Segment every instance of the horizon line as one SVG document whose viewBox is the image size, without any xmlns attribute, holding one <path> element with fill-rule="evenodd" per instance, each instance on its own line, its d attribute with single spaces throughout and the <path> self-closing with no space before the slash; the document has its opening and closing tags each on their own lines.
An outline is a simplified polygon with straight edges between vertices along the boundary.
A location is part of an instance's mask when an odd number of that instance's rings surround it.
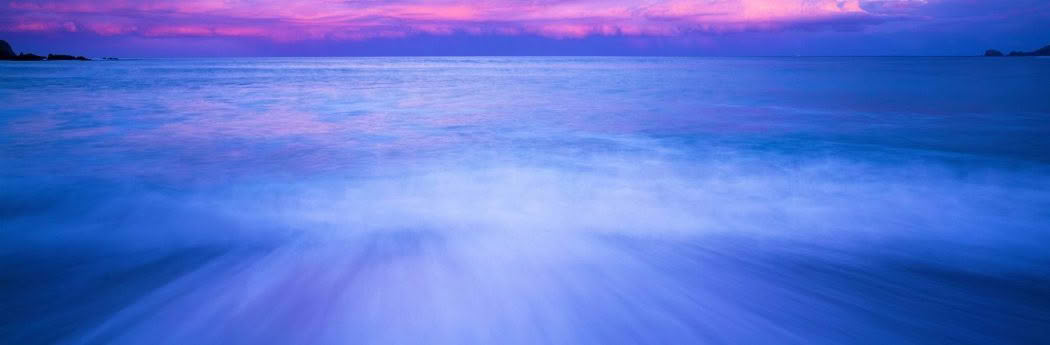
<svg viewBox="0 0 1050 345">
<path fill-rule="evenodd" d="M 101 59 L 105 58 L 134 59 L 142 60 L 151 59 L 219 59 L 242 58 L 382 58 L 405 57 L 622 57 L 651 58 L 852 58 L 885 58 L 896 57 L 905 58 L 909 57 L 916 58 L 933 58 L 988 57 L 982 54 L 966 55 L 649 55 L 639 54 L 635 55 L 617 54 L 583 55 L 561 55 L 555 54 L 533 55 L 494 55 L 490 54 L 480 55 L 448 55 L 437 54 L 433 55 L 248 55 L 240 56 L 236 55 L 226 56 L 123 56 L 94 56 L 82 55 L 87 57 Z M 39 56 L 56 55 L 78 55 L 69 53 L 49 53 Z M 1041 57 L 1039 56 L 1011 56 L 1015 57 Z M 21 54 L 36 54 L 27 52 L 21 52 Z"/>
</svg>

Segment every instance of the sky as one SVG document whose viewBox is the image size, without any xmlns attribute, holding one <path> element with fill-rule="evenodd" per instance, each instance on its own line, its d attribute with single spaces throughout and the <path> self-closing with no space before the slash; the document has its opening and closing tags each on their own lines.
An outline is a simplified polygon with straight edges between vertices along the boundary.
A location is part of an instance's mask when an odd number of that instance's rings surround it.
<svg viewBox="0 0 1050 345">
<path fill-rule="evenodd" d="M 18 52 L 67 53 L 94 56 L 152 57 L 233 56 L 478 55 L 689 55 L 712 56 L 770 55 L 977 55 L 990 48 L 1005 50 L 1032 50 L 1050 44 L 1050 0 L 533 0 L 323 0 L 301 1 L 259 0 L 8 0 L 0 5 L 0 38 L 9 41 Z"/>
</svg>

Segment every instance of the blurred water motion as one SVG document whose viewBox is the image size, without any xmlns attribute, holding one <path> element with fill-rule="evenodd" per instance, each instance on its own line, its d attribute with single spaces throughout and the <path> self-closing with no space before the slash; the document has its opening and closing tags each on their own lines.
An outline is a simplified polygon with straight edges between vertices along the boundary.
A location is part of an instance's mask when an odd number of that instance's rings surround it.
<svg viewBox="0 0 1050 345">
<path fill-rule="evenodd" d="M 1050 95 L 1050 60 L 943 58 L 359 58 L 351 59 L 193 59 L 41 64 L 0 63 L 0 320 L 0 344 L 394 344 L 398 343 L 711 344 L 1037 344 L 1050 342 Z"/>
</svg>

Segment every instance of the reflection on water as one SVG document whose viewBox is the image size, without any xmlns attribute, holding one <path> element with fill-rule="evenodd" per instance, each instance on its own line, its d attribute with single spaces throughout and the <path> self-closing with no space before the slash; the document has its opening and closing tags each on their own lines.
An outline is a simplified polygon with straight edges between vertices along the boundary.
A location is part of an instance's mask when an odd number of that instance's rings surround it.
<svg viewBox="0 0 1050 345">
<path fill-rule="evenodd" d="M 684 58 L 364 58 L 346 59 L 157 60 L 0 65 L 0 288 L 0 344 L 122 344 L 547 343 L 1036 344 L 1050 340 L 1050 154 L 1049 61 L 1037 59 L 817 58 L 688 59 Z"/>
</svg>

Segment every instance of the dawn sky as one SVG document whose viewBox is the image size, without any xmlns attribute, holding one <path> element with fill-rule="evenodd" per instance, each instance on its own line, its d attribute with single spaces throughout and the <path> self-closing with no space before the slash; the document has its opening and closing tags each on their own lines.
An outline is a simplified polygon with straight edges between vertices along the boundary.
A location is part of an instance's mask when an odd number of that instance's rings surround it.
<svg viewBox="0 0 1050 345">
<path fill-rule="evenodd" d="M 0 5 L 0 36 L 21 52 L 65 52 L 98 56 L 247 56 L 404 55 L 975 55 L 987 48 L 1006 50 L 1031 50 L 1050 43 L 1050 0 L 657 0 L 635 1 L 613 0 L 494 0 L 472 1 L 438 0 L 326 0 L 304 1 L 257 0 L 67 0 L 63 1 L 11 0 Z"/>
</svg>

